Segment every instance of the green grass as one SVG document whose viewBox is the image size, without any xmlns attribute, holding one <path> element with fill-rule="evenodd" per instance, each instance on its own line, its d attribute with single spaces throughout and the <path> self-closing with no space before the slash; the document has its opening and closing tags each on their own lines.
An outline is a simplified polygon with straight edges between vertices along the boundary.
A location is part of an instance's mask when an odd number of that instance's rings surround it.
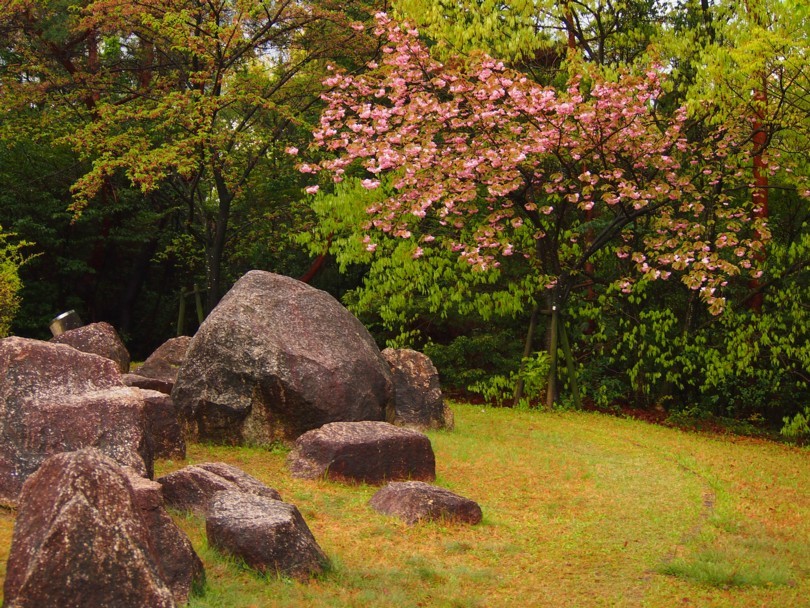
<svg viewBox="0 0 810 608">
<path fill-rule="evenodd" d="M 366 504 L 377 488 L 291 478 L 284 467 L 286 450 L 191 445 L 187 462 L 158 462 L 159 475 L 193 462 L 220 460 L 237 465 L 280 491 L 284 499 L 297 505 L 331 562 L 330 571 L 308 582 L 258 575 L 207 546 L 202 519 L 175 513 L 176 522 L 188 533 L 206 566 L 206 590 L 190 602 L 193 608 L 229 607 L 258 608 L 307 606 L 408 607 L 643 606 L 810 607 L 810 451 L 754 439 L 700 435 L 592 413 L 540 413 L 454 404 L 456 431 L 430 433 L 437 459 L 438 484 L 478 501 L 484 511 L 484 522 L 473 527 L 441 522 L 410 526 L 372 511 Z M 0 517 L 0 543 L 10 534 L 12 516 Z"/>
<path fill-rule="evenodd" d="M 790 566 L 782 556 L 774 553 L 748 550 L 744 544 L 707 549 L 697 553 L 689 559 L 678 559 L 664 565 L 661 572 L 711 586 L 722 588 L 737 587 L 767 587 L 777 585 L 792 585 L 792 574 Z"/>
</svg>

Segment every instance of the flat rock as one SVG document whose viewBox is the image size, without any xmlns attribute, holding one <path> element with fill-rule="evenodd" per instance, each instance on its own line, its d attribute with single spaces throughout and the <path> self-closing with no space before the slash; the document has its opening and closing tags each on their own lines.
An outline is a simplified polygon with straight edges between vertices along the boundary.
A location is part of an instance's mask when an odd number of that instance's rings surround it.
<svg viewBox="0 0 810 608">
<path fill-rule="evenodd" d="M 154 390 L 165 394 L 170 395 L 174 385 L 174 382 L 169 383 L 163 380 L 141 376 L 135 373 L 121 374 L 121 382 L 127 386 L 147 390 Z"/>
<path fill-rule="evenodd" d="M 247 565 L 262 572 L 273 572 L 303 579 L 322 571 L 328 561 L 297 508 L 293 505 L 269 498 L 236 491 L 223 491 L 217 493 L 211 501 L 206 517 L 206 531 L 209 543 L 221 551 L 242 558 Z"/>
<path fill-rule="evenodd" d="M 482 520 L 482 511 L 477 503 L 438 486 L 418 481 L 391 482 L 374 494 L 369 503 L 375 510 L 383 514 L 395 516 L 412 525 L 418 521 L 449 520 L 475 525 Z"/>
<path fill-rule="evenodd" d="M 122 374 L 128 372 L 130 363 L 130 355 L 119 335 L 109 323 L 103 322 L 98 322 L 67 331 L 51 339 L 51 342 L 65 344 L 83 352 L 95 354 L 114 361 Z"/>
<path fill-rule="evenodd" d="M 0 341 L 0 365 L 3 372 L 0 382 L 0 390 L 4 398 L 15 400 L 28 399 L 35 393 L 61 395 L 100 390 L 123 386 L 117 366 L 109 359 L 96 355 L 80 352 L 70 346 L 49 342 L 16 337 L 8 337 Z"/>
<path fill-rule="evenodd" d="M 188 336 L 180 336 L 168 340 L 155 350 L 140 367 L 135 370 L 135 374 L 158 381 L 169 389 L 165 392 L 170 393 L 176 380 L 179 369 L 185 360 L 192 338 Z"/>
<path fill-rule="evenodd" d="M 26 482 L 22 492 L 8 561 L 4 590 L 5 608 L 50 608 L 127 607 L 174 608 L 176 602 L 155 560 L 149 531 L 135 504 L 131 485 L 121 468 L 114 462 L 96 450 L 86 449 L 50 457 Z"/>
<path fill-rule="evenodd" d="M 134 471 L 124 469 L 133 490 L 133 499 L 150 534 L 153 553 L 163 579 L 170 589 L 178 605 L 185 605 L 194 589 L 202 586 L 205 579 L 205 573 L 203 565 L 186 534 L 176 525 L 165 509 L 162 488 L 160 484 L 137 475 Z"/>
<path fill-rule="evenodd" d="M 144 408 L 147 430 L 152 439 L 154 457 L 161 458 L 185 459 L 186 453 L 186 446 L 182 430 L 179 423 L 176 408 L 173 401 L 169 395 L 158 391 L 137 389 L 144 401 Z"/>
<path fill-rule="evenodd" d="M 281 496 L 277 491 L 236 467 L 220 462 L 209 462 L 189 466 L 164 476 L 157 480 L 163 488 L 163 495 L 167 503 L 174 508 L 191 511 L 201 515 L 205 513 L 209 502 L 216 493 L 222 491 L 238 491 L 281 501 Z"/>
<path fill-rule="evenodd" d="M 435 479 L 435 458 L 430 441 L 427 436 L 413 429 L 401 428 L 385 422 L 366 421 L 362 422 L 339 422 L 327 424 L 320 428 L 306 433 L 297 439 L 293 450 L 288 457 L 287 464 L 293 476 L 304 478 L 326 477 L 333 480 L 379 484 L 393 480 L 414 479 L 431 481 Z"/>
<path fill-rule="evenodd" d="M 137 391 L 123 386 L 115 362 L 97 355 L 84 353 L 66 345 L 13 337 L 0 340 L 0 470 L 0 501 L 13 505 L 25 480 L 51 455 L 94 446 L 123 464 L 135 467 L 151 477 L 153 462 L 152 445 L 145 427 L 144 401 Z"/>
<path fill-rule="evenodd" d="M 391 373 L 377 346 L 363 325 L 329 294 L 290 278 L 263 271 L 250 271 L 238 281 L 203 323 L 192 340 L 172 393 L 182 418 L 194 426 L 200 440 L 234 444 L 269 445 L 280 439 L 290 439 L 332 421 L 384 420 L 393 398 Z"/>
<path fill-rule="evenodd" d="M 453 428 L 453 414 L 444 403 L 438 371 L 428 356 L 410 349 L 394 349 L 388 348 L 382 351 L 382 355 L 390 365 L 394 384 L 395 404 L 395 414 L 394 423 L 419 429 Z"/>
</svg>

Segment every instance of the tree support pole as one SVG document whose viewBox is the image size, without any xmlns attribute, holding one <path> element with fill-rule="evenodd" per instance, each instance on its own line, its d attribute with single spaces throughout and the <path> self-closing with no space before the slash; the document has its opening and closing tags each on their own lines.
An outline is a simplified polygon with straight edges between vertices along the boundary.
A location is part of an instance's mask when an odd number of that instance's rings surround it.
<svg viewBox="0 0 810 608">
<path fill-rule="evenodd" d="M 559 329 L 561 346 L 565 357 L 568 377 L 571 391 L 573 396 L 574 404 L 577 409 L 582 409 L 582 405 L 581 400 L 574 362 L 567 335 L 564 323 L 561 323 Z"/>
<path fill-rule="evenodd" d="M 178 314 L 177 329 L 177 336 L 182 336 L 183 334 L 185 323 L 185 312 L 186 306 L 185 299 L 185 295 L 181 290 L 180 297 L 179 310 Z"/>
<path fill-rule="evenodd" d="M 557 305 L 552 305 L 550 327 L 549 348 L 550 362 L 547 387 L 546 407 L 550 409 L 552 408 L 557 396 L 557 376 L 558 358 L 557 353 L 558 347 L 559 313 Z"/>
<path fill-rule="evenodd" d="M 205 317 L 202 300 L 200 292 L 198 285 L 194 282 L 194 293 L 195 297 L 196 309 L 198 320 L 198 324 L 202 324 Z"/>
</svg>

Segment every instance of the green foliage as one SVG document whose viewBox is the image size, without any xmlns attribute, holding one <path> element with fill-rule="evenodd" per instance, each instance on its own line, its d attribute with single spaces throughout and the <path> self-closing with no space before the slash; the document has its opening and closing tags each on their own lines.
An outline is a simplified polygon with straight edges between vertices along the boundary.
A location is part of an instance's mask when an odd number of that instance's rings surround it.
<svg viewBox="0 0 810 608">
<path fill-rule="evenodd" d="M 204 284 L 213 264 L 221 265 L 223 288 L 248 268 L 265 268 L 300 277 L 309 266 L 305 254 L 329 253 L 343 275 L 323 279 L 336 295 L 353 286 L 344 300 L 384 344 L 421 347 L 435 361 L 447 389 L 475 388 L 488 399 L 510 404 L 530 310 L 546 295 L 537 291 L 555 265 L 534 254 L 535 239 L 517 229 L 508 237 L 533 259 L 515 255 L 498 267 L 477 273 L 451 249 L 435 246 L 450 231 L 427 218 L 411 218 L 411 239 L 369 238 L 367 209 L 393 194 L 389 181 L 372 191 L 361 186 L 353 166 L 339 185 L 323 184 L 320 194 L 302 199 L 299 158 L 284 151 L 292 145 L 305 149 L 310 126 L 316 123 L 327 60 L 356 73 L 374 44 L 352 25 L 368 19 L 369 3 L 310 2 L 279 6 L 291 30 L 257 29 L 267 4 L 232 0 L 218 6 L 183 2 L 167 7 L 61 0 L 57 2 L 7 3 L 0 10 L 0 184 L 0 224 L 17 237 L 0 233 L 0 332 L 44 337 L 53 314 L 75 307 L 85 319 L 109 319 L 127 335 L 129 348 L 144 355 L 174 330 L 178 294 Z M 562 83 L 570 28 L 583 66 L 589 61 L 613 69 L 647 56 L 664 62 L 675 83 L 666 98 L 655 99 L 658 120 L 684 100 L 692 111 L 689 138 L 699 141 L 730 117 L 761 115 L 768 134 L 772 243 L 762 261 L 763 313 L 748 311 L 749 285 L 740 279 L 724 288 L 732 305 L 716 320 L 694 305 L 694 293 L 680 285 L 639 283 L 627 294 L 610 284 L 633 270 L 610 246 L 591 258 L 593 270 L 577 276 L 565 314 L 580 377 L 589 401 L 604 409 L 626 404 L 667 407 L 673 417 L 700 419 L 723 417 L 782 424 L 784 436 L 799 439 L 810 434 L 810 319 L 808 315 L 810 244 L 806 202 L 799 197 L 810 175 L 810 99 L 808 95 L 808 5 L 800 0 L 776 0 L 663 3 L 650 0 L 559 2 L 541 0 L 395 0 L 394 9 L 415 21 L 441 57 L 485 49 L 537 81 Z M 574 242 L 570 221 L 562 218 L 551 234 L 563 259 L 578 259 L 587 243 L 587 230 Z M 535 358 L 521 375 L 534 398 L 544 389 L 543 360 Z M 597 235 L 614 217 L 597 213 L 586 226 Z M 69 210 L 72 184 L 80 206 L 95 198 L 77 220 Z M 640 243 L 653 233 L 639 220 L 628 237 Z M 37 257 L 21 267 L 25 242 L 36 242 Z M 213 26 L 191 33 L 188 16 Z M 756 101 L 751 93 L 762 85 L 767 99 Z M 706 235 L 716 228 L 707 207 Z M 566 171 L 593 169 L 594 159 Z M 432 246 L 424 246 L 422 235 L 436 235 Z M 593 278 L 593 298 L 581 286 Z M 744 200 L 752 194 L 743 186 L 736 196 Z M 215 243 L 219 226 L 225 242 Z"/>
<path fill-rule="evenodd" d="M 792 417 L 783 417 L 783 426 L 781 430 L 782 435 L 794 441 L 803 441 L 810 437 L 810 407 L 805 406 L 803 410 L 797 413 Z"/>
<path fill-rule="evenodd" d="M 597 366 L 601 365 L 603 373 L 612 369 L 626 378 L 625 397 L 633 396 L 637 405 L 647 406 L 657 404 L 678 409 L 698 408 L 694 411 L 730 418 L 746 419 L 758 414 L 775 423 L 786 412 L 795 413 L 810 396 L 810 388 L 804 372 L 810 368 L 810 343 L 808 311 L 802 304 L 800 286 L 794 285 L 770 294 L 766 308 L 760 315 L 744 307 L 730 307 L 717 319 L 690 330 L 672 308 L 662 308 L 650 299 L 630 295 L 613 325 L 600 318 L 600 333 L 589 340 L 608 339 L 601 345 L 595 342 Z M 605 400 L 597 391 L 600 379 L 598 374 L 590 384 L 589 396 L 598 404 L 605 405 Z"/>
<path fill-rule="evenodd" d="M 310 232 L 295 239 L 316 255 L 328 248 L 343 272 L 362 267 L 364 273 L 363 284 L 345 295 L 344 302 L 388 346 L 423 348 L 440 371 L 444 385 L 449 388 L 464 390 L 497 374 L 509 375 L 520 355 L 523 311 L 531 305 L 537 277 L 523 261 L 515 260 L 484 272 L 475 270 L 449 248 L 421 248 L 418 236 L 405 239 L 376 235 L 373 243 L 363 229 L 368 216 L 365 210 L 390 195 L 390 185 L 385 181 L 373 191 L 362 187 L 358 179 L 349 178 L 335 185 L 332 192 L 321 191 L 312 198 L 311 206 L 318 220 Z"/>
<path fill-rule="evenodd" d="M 431 38 L 439 43 L 438 52 L 445 54 L 449 52 L 466 54 L 473 50 L 484 50 L 494 56 L 506 59 L 521 59 L 529 56 L 539 49 L 549 45 L 549 38 L 537 25 L 536 17 L 541 3 L 534 0 L 509 0 L 505 1 L 487 0 L 397 0 L 394 5 L 398 13 L 417 24 Z M 553 8 L 555 3 L 542 3 L 549 5 L 542 8 Z"/>
<path fill-rule="evenodd" d="M 367 218 L 366 208 L 385 199 L 390 193 L 389 187 L 384 182 L 379 188 L 372 190 L 364 188 L 358 178 L 348 178 L 334 185 L 331 191 L 320 191 L 311 198 L 309 205 L 317 220 L 310 230 L 296 236 L 295 241 L 309 249 L 311 254 L 318 255 L 328 248 L 335 258 L 341 271 L 345 272 L 349 266 L 356 264 L 368 264 L 372 258 L 372 253 L 368 246 L 369 240 L 364 240 L 362 227 Z"/>
<path fill-rule="evenodd" d="M 520 345 L 515 333 L 507 330 L 500 325 L 479 326 L 474 329 L 466 328 L 465 333 L 452 338 L 446 343 L 434 341 L 438 336 L 426 343 L 423 348 L 423 352 L 430 357 L 440 373 L 443 386 L 455 390 L 469 390 L 470 386 L 485 383 L 494 376 L 511 374 L 520 355 L 519 349 Z M 508 390 L 514 390 L 514 384 Z"/>
<path fill-rule="evenodd" d="M 75 155 L 70 173 L 73 212 L 88 214 L 95 207 L 106 209 L 128 192 L 139 197 L 144 208 L 162 213 L 159 221 L 141 232 L 146 235 L 168 232 L 157 250 L 181 231 L 193 239 L 193 250 L 184 241 L 181 256 L 166 255 L 177 264 L 189 263 L 178 283 L 196 282 L 206 287 L 206 307 L 211 308 L 235 275 L 243 273 L 245 264 L 268 265 L 266 251 L 250 246 L 263 239 L 274 244 L 280 241 L 249 226 L 259 220 L 277 219 L 289 204 L 299 201 L 301 176 L 295 169 L 296 158 L 287 152 L 302 142 L 319 104 L 320 83 L 330 57 L 348 68 L 367 58 L 369 37 L 351 26 L 368 15 L 369 5 L 362 0 L 338 5 L 325 1 L 271 5 L 250 0 L 233 0 L 212 4 L 181 1 L 164 6 L 138 4 L 130 7 L 101 1 L 79 3 L 69 0 L 62 2 L 5 3 L 0 9 L 0 28 L 5 36 L 0 48 L 0 88 L 4 102 L 0 112 L 0 139 L 22 141 L 32 133 L 43 141 L 68 147 Z M 285 270 L 290 258 L 284 257 L 275 270 Z M 293 213 L 296 229 L 304 222 Z M 205 281 L 198 278 L 200 261 Z"/>
<path fill-rule="evenodd" d="M 19 268 L 27 259 L 21 251 L 24 247 L 32 244 L 24 241 L 10 242 L 16 235 L 12 233 L 4 233 L 0 226 L 0 338 L 6 337 L 9 333 L 12 322 L 20 306 L 21 301 L 19 295 L 22 284 L 19 275 Z"/>
<path fill-rule="evenodd" d="M 479 394 L 488 402 L 499 406 L 510 405 L 526 409 L 544 398 L 547 385 L 550 362 L 550 358 L 547 352 L 538 352 L 532 357 L 523 358 L 521 369 L 506 376 L 502 375 L 495 375 L 467 387 L 471 393 Z M 515 388 L 519 379 L 523 381 L 523 395 L 518 402 L 514 403 Z"/>
<path fill-rule="evenodd" d="M 537 68 L 559 68 L 565 57 L 570 33 L 577 49 L 589 60 L 604 65 L 630 64 L 644 52 L 651 38 L 658 32 L 661 19 L 661 9 L 657 0 L 626 0 L 616 3 L 608 3 L 601 0 L 581 0 L 577 2 L 563 2 L 546 0 L 395 0 L 394 5 L 397 14 L 417 24 L 423 34 L 435 42 L 433 53 L 445 58 L 483 50 L 492 56 L 523 66 L 535 75 Z"/>
</svg>

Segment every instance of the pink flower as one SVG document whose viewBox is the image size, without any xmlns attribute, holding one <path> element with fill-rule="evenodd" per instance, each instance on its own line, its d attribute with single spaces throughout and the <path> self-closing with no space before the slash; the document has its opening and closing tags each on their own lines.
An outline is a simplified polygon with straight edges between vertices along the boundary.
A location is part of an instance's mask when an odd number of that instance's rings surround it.
<svg viewBox="0 0 810 608">
<path fill-rule="evenodd" d="M 312 195 L 316 194 L 319 190 L 319 186 L 317 185 L 312 185 L 314 186 L 309 186 L 305 188 L 305 192 Z"/>
<path fill-rule="evenodd" d="M 285 148 L 285 153 L 289 154 L 294 156 L 298 154 L 299 150 L 297 147 L 293 146 L 288 146 L 290 147 Z"/>
</svg>

